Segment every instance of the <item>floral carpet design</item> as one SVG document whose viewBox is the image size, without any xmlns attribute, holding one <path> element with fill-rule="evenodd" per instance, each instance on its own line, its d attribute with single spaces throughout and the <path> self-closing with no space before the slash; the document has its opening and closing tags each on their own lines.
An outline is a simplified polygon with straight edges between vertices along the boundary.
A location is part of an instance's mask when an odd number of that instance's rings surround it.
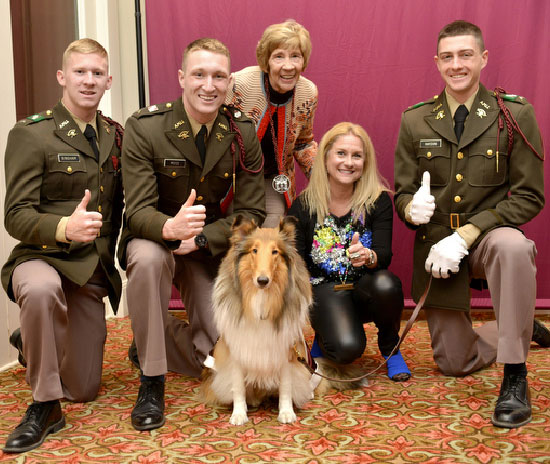
<svg viewBox="0 0 550 464">
<path fill-rule="evenodd" d="M 478 373 L 461 378 L 444 377 L 433 363 L 426 321 L 417 321 L 402 346 L 402 352 L 414 376 L 406 383 L 395 383 L 389 380 L 383 368 L 371 377 L 369 386 L 361 389 L 331 392 L 323 397 L 317 397 L 297 412 L 298 421 L 290 426 L 277 423 L 277 405 L 275 401 L 249 410 L 249 422 L 241 426 L 230 426 L 230 409 L 206 406 L 198 400 L 199 380 L 169 373 L 166 386 L 166 426 L 150 432 L 138 432 L 131 427 L 130 414 L 139 388 L 139 373 L 128 361 L 127 350 L 132 338 L 128 318 L 109 320 L 102 387 L 96 401 L 84 404 L 61 403 L 68 422 L 64 429 L 48 437 L 40 448 L 18 455 L 0 454 L 0 462 L 35 463 L 59 462 L 68 463 L 236 463 L 241 464 L 264 463 L 432 463 L 443 464 L 466 463 L 550 463 L 550 350 L 533 345 L 528 358 L 528 367 L 533 409 L 533 422 L 519 429 L 510 430 L 493 427 L 490 420 L 500 385 L 501 367 L 494 365 Z M 25 381 L 25 369 L 19 366 L 0 373 L 0 445 L 19 422 L 30 400 L 30 391 Z M 370 323 L 367 327 L 368 347 L 361 361 L 362 368 L 371 370 L 383 360 L 376 349 L 376 330 Z M 549 326 L 550 316 L 540 317 Z"/>
</svg>

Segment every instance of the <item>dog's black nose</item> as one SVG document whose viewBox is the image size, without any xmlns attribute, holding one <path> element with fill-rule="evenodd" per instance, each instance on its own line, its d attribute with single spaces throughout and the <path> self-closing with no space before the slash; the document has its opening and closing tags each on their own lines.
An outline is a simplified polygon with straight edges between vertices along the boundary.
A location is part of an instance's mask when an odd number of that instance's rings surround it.
<svg viewBox="0 0 550 464">
<path fill-rule="evenodd" d="M 260 276 L 257 278 L 257 282 L 260 287 L 265 287 L 269 282 L 269 278 L 266 276 Z"/>
</svg>

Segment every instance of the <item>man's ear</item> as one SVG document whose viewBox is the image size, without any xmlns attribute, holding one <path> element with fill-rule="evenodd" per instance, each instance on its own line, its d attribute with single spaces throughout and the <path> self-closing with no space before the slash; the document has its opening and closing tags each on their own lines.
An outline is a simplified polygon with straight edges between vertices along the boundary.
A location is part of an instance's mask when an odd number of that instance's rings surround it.
<svg viewBox="0 0 550 464">
<path fill-rule="evenodd" d="M 61 70 L 57 70 L 56 74 L 57 80 L 59 84 L 60 85 L 64 87 L 65 85 L 65 79 L 64 72 Z"/>
<path fill-rule="evenodd" d="M 184 82 L 185 76 L 183 70 L 179 69 L 178 72 L 178 80 L 181 89 L 184 89 Z"/>
</svg>

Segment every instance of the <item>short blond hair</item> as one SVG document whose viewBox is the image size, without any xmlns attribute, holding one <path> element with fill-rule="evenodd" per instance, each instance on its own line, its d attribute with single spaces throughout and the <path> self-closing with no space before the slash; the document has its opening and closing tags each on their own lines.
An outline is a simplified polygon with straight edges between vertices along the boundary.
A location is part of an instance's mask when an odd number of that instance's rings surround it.
<svg viewBox="0 0 550 464">
<path fill-rule="evenodd" d="M 279 48 L 285 49 L 294 48 L 299 49 L 304 59 L 303 70 L 307 67 L 311 53 L 312 45 L 309 32 L 306 28 L 291 18 L 282 23 L 270 25 L 263 33 L 256 49 L 256 55 L 258 64 L 262 71 L 269 72 L 269 59 L 273 51 Z"/>
<path fill-rule="evenodd" d="M 63 55 L 62 60 L 62 69 L 64 69 L 67 61 L 69 57 L 72 53 L 76 53 L 89 54 L 94 53 L 100 55 L 108 60 L 108 53 L 104 47 L 99 43 L 93 39 L 87 38 L 83 38 L 74 41 L 69 44 Z"/>
<path fill-rule="evenodd" d="M 318 221 L 322 221 L 329 213 L 330 189 L 326 164 L 328 153 L 340 136 L 353 135 L 361 140 L 365 157 L 363 173 L 355 185 L 354 192 L 351 199 L 351 208 L 354 218 L 358 219 L 363 212 L 369 212 L 377 199 L 383 191 L 390 191 L 387 182 L 379 173 L 374 146 L 366 131 L 360 125 L 349 122 L 340 122 L 325 133 L 321 140 L 317 155 L 314 160 L 309 183 L 304 192 L 305 205 L 311 214 L 316 213 Z"/>
<path fill-rule="evenodd" d="M 225 44 L 218 40 L 213 38 L 200 38 L 192 42 L 187 46 L 182 55 L 182 61 L 181 68 L 184 72 L 188 55 L 193 52 L 203 50 L 223 55 L 227 57 L 230 65 L 230 53 L 228 48 Z"/>
</svg>

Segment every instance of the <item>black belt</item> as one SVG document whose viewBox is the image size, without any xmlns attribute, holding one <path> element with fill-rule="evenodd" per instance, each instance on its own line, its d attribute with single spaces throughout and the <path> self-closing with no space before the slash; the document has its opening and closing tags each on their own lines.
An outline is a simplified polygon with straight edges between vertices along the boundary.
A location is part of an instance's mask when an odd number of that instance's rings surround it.
<svg viewBox="0 0 550 464">
<path fill-rule="evenodd" d="M 469 219 L 479 213 L 443 213 L 435 211 L 433 215 L 430 219 L 431 224 L 432 223 L 449 227 L 452 229 L 456 229 L 462 226 L 467 223 L 468 219 Z"/>
</svg>

